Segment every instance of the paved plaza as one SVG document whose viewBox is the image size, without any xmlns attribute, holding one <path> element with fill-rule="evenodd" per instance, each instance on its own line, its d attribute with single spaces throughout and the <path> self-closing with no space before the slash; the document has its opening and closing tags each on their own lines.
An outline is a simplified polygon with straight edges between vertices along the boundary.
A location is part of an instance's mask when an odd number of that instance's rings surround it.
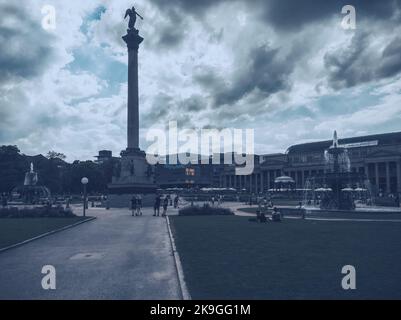
<svg viewBox="0 0 401 320">
<path fill-rule="evenodd" d="M 132 217 L 127 209 L 116 209 L 108 210 L 100 209 L 89 209 L 88 215 L 97 217 L 97 219 L 59 233 L 32 242 L 0 254 L 0 299 L 181 299 L 177 274 L 167 227 L 166 219 L 161 217 L 153 217 L 150 209 L 144 209 L 144 215 L 140 217 Z M 43 276 L 41 272 L 43 265 L 53 265 L 56 269 L 57 290 L 42 290 L 41 281 Z"/>
</svg>

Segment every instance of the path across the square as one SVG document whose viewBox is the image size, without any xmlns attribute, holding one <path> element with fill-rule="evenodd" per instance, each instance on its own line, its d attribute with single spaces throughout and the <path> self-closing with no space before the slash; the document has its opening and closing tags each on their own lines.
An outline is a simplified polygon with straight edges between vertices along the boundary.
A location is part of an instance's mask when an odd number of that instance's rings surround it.
<svg viewBox="0 0 401 320">
<path fill-rule="evenodd" d="M 165 217 L 153 217 L 150 209 L 144 209 L 144 215 L 140 217 L 132 217 L 127 209 L 89 209 L 88 215 L 96 216 L 97 219 L 62 232 L 52 235 L 0 254 L 0 299 L 181 299 L 179 284 Z M 41 272 L 44 265 L 53 265 L 56 269 L 56 290 L 44 290 L 41 285 L 41 281 L 44 276 Z"/>
</svg>

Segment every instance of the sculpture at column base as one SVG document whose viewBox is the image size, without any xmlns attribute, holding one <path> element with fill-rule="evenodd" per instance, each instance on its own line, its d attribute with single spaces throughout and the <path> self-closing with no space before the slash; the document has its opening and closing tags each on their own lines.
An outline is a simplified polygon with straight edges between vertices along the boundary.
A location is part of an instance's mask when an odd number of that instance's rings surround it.
<svg viewBox="0 0 401 320">
<path fill-rule="evenodd" d="M 134 194 L 138 194 L 142 195 L 142 200 L 143 206 L 149 206 L 153 205 L 154 200 L 157 187 L 154 180 L 154 167 L 147 163 L 145 152 L 138 149 L 128 149 L 121 152 L 121 161 L 115 169 L 113 176 L 112 181 L 108 186 L 108 199 L 110 207 L 118 208 L 119 207 L 129 207 L 131 198 Z"/>
<path fill-rule="evenodd" d="M 144 151 L 143 151 L 139 148 L 128 148 L 125 150 L 121 151 L 120 155 L 123 157 L 125 156 L 134 155 L 140 155 L 145 157 L 146 155 Z"/>
</svg>

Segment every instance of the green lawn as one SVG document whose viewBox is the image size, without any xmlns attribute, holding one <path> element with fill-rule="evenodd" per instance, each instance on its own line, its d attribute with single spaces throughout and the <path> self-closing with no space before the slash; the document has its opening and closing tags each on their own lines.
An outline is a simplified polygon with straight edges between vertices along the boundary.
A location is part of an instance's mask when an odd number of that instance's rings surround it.
<svg viewBox="0 0 401 320">
<path fill-rule="evenodd" d="M 185 277 L 191 296 L 196 299 L 324 299 L 401 298 L 401 224 L 388 222 L 336 222 L 293 220 L 286 220 L 282 223 L 260 224 L 248 221 L 247 217 L 227 216 L 193 217 L 175 216 L 170 218 L 178 251 L 183 265 Z M 349 264 L 356 267 L 356 281 L 357 289 L 345 291 L 341 287 L 341 267 Z"/>
<path fill-rule="evenodd" d="M 75 217 L 71 218 L 31 218 L 11 219 L 5 218 L 0 219 L 0 249 L 23 241 L 40 235 L 44 233 L 64 227 L 86 219 L 82 217 Z"/>
</svg>

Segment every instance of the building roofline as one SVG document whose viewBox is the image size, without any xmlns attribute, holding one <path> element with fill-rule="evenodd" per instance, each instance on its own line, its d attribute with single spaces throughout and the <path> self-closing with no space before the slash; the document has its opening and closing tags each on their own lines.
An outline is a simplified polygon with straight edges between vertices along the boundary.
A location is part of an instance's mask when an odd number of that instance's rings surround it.
<svg viewBox="0 0 401 320">
<path fill-rule="evenodd" d="M 363 142 L 374 140 L 378 140 L 379 144 L 387 144 L 394 143 L 394 140 L 397 140 L 401 145 L 401 132 L 392 132 L 390 133 L 376 134 L 339 139 L 339 143 L 342 144 L 352 143 Z M 327 148 L 332 144 L 332 140 L 325 140 L 323 141 L 319 141 L 307 143 L 297 144 L 289 147 L 286 151 L 287 154 L 297 152 L 318 151 Z"/>
</svg>

